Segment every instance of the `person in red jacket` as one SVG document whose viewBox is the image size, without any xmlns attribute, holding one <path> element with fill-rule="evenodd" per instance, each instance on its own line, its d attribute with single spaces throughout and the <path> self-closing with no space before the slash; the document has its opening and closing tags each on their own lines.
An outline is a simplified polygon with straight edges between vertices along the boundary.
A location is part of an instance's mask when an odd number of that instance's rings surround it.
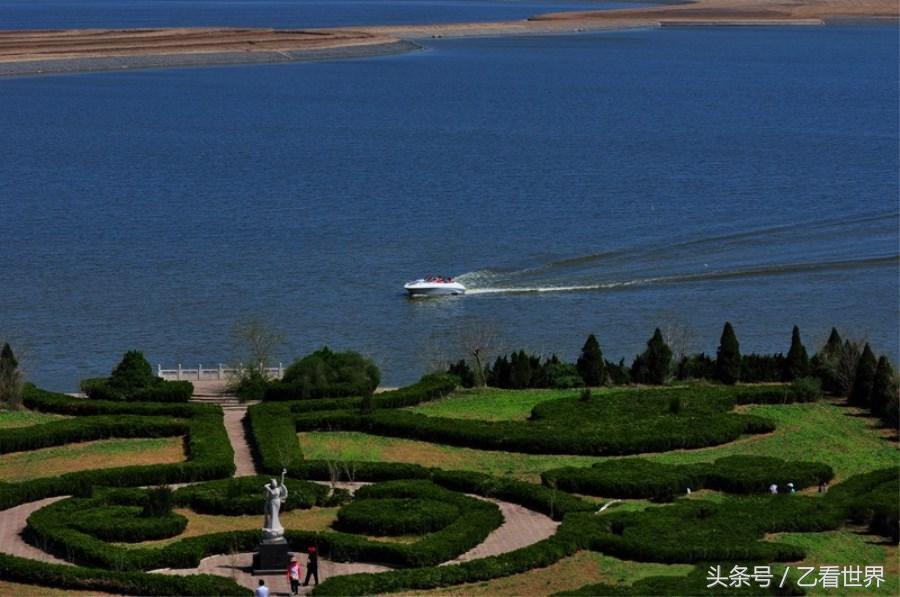
<svg viewBox="0 0 900 597">
<path fill-rule="evenodd" d="M 298 595 L 301 575 L 300 565 L 295 558 L 292 558 L 287 569 L 287 577 L 289 581 L 292 595 Z"/>
<path fill-rule="evenodd" d="M 304 586 L 308 586 L 311 577 L 315 577 L 315 584 L 319 585 L 318 564 L 318 555 L 315 547 L 311 545 L 308 549 L 308 558 L 307 573 L 304 582 Z"/>
</svg>

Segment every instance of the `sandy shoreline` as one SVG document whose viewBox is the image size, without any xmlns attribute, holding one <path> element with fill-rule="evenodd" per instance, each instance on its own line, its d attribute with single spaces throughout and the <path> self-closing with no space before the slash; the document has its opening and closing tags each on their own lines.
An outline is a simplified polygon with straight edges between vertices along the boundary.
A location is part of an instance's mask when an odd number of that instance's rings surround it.
<svg viewBox="0 0 900 597">
<path fill-rule="evenodd" d="M 177 28 L 112 30 L 90 29 L 28 31 L 0 31 L 0 76 L 14 76 L 136 69 L 342 59 L 394 54 L 419 48 L 415 41 L 429 38 L 574 33 L 616 29 L 681 26 L 728 26 L 817 25 L 882 21 L 896 22 L 900 8 L 895 0 L 700 0 L 686 4 L 662 5 L 642 8 L 544 14 L 520 21 L 461 23 L 294 30 L 223 28 Z"/>
</svg>

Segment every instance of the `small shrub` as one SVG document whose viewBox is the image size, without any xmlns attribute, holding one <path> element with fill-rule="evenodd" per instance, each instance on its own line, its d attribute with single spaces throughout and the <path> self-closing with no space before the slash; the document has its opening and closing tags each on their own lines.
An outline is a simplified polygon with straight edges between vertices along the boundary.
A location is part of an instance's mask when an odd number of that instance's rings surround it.
<svg viewBox="0 0 900 597">
<path fill-rule="evenodd" d="M 331 397 L 362 396 L 374 392 L 380 381 L 380 372 L 372 361 L 355 352 L 334 352 L 325 347 L 293 363 L 286 369 L 282 380 L 271 383 L 265 393 L 265 400 L 284 400 L 311 399 Z"/>
<path fill-rule="evenodd" d="M 802 377 L 796 379 L 791 383 L 790 388 L 795 402 L 811 402 L 819 400 L 823 396 L 822 383 L 820 379 L 809 377 Z"/>
<path fill-rule="evenodd" d="M 142 508 L 141 516 L 146 517 L 159 517 L 171 513 L 173 502 L 173 494 L 170 488 L 166 486 L 161 486 L 148 491 Z"/>
<path fill-rule="evenodd" d="M 672 396 L 669 401 L 669 412 L 673 415 L 678 415 L 681 411 L 681 398 L 678 396 Z"/>
<path fill-rule="evenodd" d="M 582 402 L 588 402 L 592 399 L 592 394 L 590 388 L 585 388 L 580 391 L 579 396 L 579 400 Z"/>
<path fill-rule="evenodd" d="M 410 498 L 357 499 L 338 511 L 337 519 L 333 525 L 335 529 L 347 532 L 378 536 L 399 535 L 419 535 L 437 531 L 447 526 L 460 516 L 460 509 L 454 505 L 435 500 Z"/>
</svg>

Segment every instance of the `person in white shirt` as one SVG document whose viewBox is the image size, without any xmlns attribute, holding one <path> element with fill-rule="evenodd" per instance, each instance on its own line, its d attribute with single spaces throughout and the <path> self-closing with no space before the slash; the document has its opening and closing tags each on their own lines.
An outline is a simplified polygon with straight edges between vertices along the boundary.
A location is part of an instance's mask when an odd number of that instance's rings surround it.
<svg viewBox="0 0 900 597">
<path fill-rule="evenodd" d="M 269 589 L 265 584 L 265 580 L 259 579 L 259 585 L 255 591 L 255 597 L 269 597 Z"/>
</svg>

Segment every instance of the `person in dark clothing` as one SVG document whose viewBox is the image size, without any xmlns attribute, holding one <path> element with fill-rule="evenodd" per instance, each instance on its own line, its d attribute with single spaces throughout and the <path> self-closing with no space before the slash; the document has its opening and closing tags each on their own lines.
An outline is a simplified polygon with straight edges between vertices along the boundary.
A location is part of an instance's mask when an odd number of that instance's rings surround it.
<svg viewBox="0 0 900 597">
<path fill-rule="evenodd" d="M 308 586 L 311 577 L 314 577 L 316 586 L 319 582 L 318 569 L 318 555 L 315 547 L 312 546 L 308 548 L 308 556 L 307 571 L 304 583 L 304 586 Z"/>
</svg>

